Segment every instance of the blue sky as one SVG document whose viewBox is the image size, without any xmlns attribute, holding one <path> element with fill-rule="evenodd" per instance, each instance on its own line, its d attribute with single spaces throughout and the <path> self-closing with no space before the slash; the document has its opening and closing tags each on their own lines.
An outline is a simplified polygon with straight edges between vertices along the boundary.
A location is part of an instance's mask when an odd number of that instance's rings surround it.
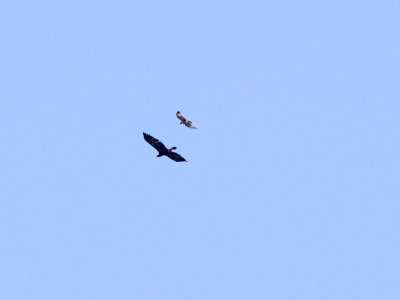
<svg viewBox="0 0 400 300">
<path fill-rule="evenodd" d="M 0 299 L 21 299 L 175 299 L 333 299 L 400 299 L 400 158 L 400 87 L 400 5 L 398 1 L 119 1 L 3 1 L 0 6 L 1 65 L 0 72 L 0 205 Z M 188 163 L 176 163 L 165 157 L 156 158 L 156 151 L 143 140 L 142 131 L 151 134 L 184 156 Z M 174 115 L 178 109 L 200 128 L 192 131 L 181 125 Z"/>
</svg>

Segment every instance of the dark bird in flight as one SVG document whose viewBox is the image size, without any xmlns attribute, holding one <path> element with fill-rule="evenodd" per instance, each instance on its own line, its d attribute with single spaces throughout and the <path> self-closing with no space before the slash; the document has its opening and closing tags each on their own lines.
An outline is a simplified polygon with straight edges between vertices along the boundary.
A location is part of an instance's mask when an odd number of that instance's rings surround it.
<svg viewBox="0 0 400 300">
<path fill-rule="evenodd" d="M 164 155 L 177 162 L 182 162 L 187 160 L 177 153 L 172 151 L 178 149 L 175 147 L 173 147 L 169 149 L 166 148 L 164 144 L 157 139 L 152 136 L 148 134 L 143 132 L 144 139 L 160 153 L 156 156 L 159 157 L 164 156 Z"/>
<path fill-rule="evenodd" d="M 189 128 L 196 129 L 197 129 L 197 128 L 193 126 L 192 121 L 186 119 L 180 112 L 181 111 L 177 111 L 176 114 L 177 118 L 181 121 L 180 124 L 183 124 Z"/>
</svg>

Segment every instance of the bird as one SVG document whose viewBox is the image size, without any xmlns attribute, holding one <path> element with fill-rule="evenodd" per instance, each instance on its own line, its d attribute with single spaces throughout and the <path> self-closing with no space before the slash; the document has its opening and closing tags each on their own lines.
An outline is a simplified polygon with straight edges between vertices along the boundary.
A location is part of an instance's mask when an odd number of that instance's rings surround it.
<svg viewBox="0 0 400 300">
<path fill-rule="evenodd" d="M 184 158 L 179 154 L 172 151 L 177 149 L 177 147 L 173 147 L 169 149 L 161 142 L 157 139 L 150 135 L 144 132 L 143 133 L 144 139 L 160 153 L 156 156 L 159 157 L 164 156 L 164 155 L 177 162 L 183 162 L 187 160 Z"/>
<path fill-rule="evenodd" d="M 184 124 L 187 127 L 193 129 L 197 129 L 194 125 L 193 127 L 192 121 L 188 120 L 184 117 L 183 116 L 180 112 L 181 111 L 177 111 L 176 114 L 177 118 L 181 121 L 180 124 Z"/>
</svg>

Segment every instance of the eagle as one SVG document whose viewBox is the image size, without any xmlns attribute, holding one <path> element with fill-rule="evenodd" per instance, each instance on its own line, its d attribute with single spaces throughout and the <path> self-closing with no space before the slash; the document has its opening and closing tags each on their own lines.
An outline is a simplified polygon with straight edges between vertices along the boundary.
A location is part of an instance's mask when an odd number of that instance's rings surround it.
<svg viewBox="0 0 400 300">
<path fill-rule="evenodd" d="M 172 151 L 178 149 L 175 147 L 173 147 L 169 149 L 166 148 L 164 144 L 157 139 L 152 136 L 148 134 L 143 132 L 144 139 L 160 153 L 156 156 L 159 157 L 164 156 L 164 155 L 177 162 L 182 162 L 187 160 L 177 153 Z"/>
<path fill-rule="evenodd" d="M 180 124 L 183 124 L 189 128 L 196 129 L 197 129 L 197 128 L 193 126 L 192 121 L 188 120 L 184 117 L 183 116 L 180 112 L 181 111 L 177 111 L 176 114 L 177 118 L 181 121 Z"/>
</svg>

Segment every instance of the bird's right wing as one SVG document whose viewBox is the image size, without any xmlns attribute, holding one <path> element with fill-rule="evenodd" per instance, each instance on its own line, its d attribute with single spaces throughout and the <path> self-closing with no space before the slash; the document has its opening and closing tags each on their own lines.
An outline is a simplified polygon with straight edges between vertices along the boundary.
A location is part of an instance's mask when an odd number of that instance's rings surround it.
<svg viewBox="0 0 400 300">
<path fill-rule="evenodd" d="M 193 121 L 187 121 L 185 124 L 186 126 L 192 129 L 196 129 L 198 128 L 194 126 L 192 122 Z"/>
<path fill-rule="evenodd" d="M 187 160 L 184 158 L 179 154 L 175 152 L 172 152 L 172 151 L 167 154 L 166 155 L 171 159 L 177 162 L 182 162 Z"/>
</svg>

